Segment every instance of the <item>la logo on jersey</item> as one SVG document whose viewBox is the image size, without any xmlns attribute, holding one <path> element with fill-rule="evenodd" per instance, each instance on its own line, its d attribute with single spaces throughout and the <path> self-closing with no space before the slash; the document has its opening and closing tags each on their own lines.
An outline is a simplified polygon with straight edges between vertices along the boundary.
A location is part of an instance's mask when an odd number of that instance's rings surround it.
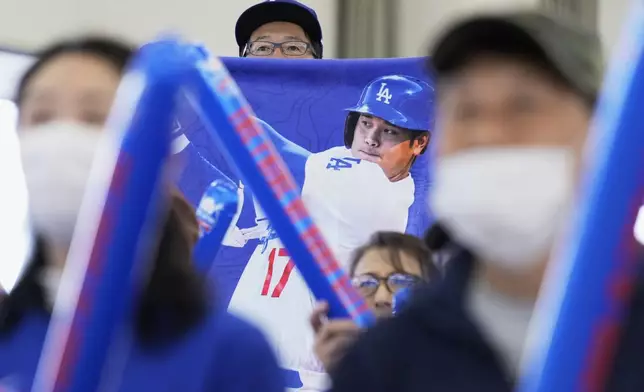
<svg viewBox="0 0 644 392">
<path fill-rule="evenodd" d="M 386 83 L 382 82 L 384 83 L 381 83 L 379 91 L 376 96 L 376 100 L 380 102 L 384 102 L 386 104 L 390 104 L 390 99 L 394 96 L 390 93 Z"/>
</svg>

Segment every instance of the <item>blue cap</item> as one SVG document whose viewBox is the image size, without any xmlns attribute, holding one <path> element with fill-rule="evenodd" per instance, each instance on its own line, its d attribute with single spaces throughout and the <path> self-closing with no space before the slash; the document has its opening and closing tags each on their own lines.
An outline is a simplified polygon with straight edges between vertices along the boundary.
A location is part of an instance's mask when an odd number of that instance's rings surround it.
<svg viewBox="0 0 644 392">
<path fill-rule="evenodd" d="M 241 55 L 253 32 L 260 27 L 265 24 L 273 22 L 289 22 L 300 26 L 309 38 L 313 44 L 318 44 L 320 53 L 316 53 L 317 57 L 322 57 L 322 30 L 316 12 L 311 8 L 295 0 L 267 0 L 250 7 L 242 13 L 237 21 L 235 28 L 235 35 L 239 50 Z"/>
<path fill-rule="evenodd" d="M 372 80 L 364 89 L 357 105 L 346 109 L 346 111 L 367 114 L 381 118 L 393 125 L 407 129 L 421 131 L 431 131 L 433 127 L 433 112 L 434 90 L 427 82 L 407 75 L 386 75 Z"/>
</svg>

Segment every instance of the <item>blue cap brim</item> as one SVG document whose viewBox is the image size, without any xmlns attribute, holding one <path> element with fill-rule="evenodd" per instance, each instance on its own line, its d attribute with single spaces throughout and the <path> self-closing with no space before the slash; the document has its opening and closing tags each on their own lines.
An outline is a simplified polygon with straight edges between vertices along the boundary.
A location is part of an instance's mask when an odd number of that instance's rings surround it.
<svg viewBox="0 0 644 392">
<path fill-rule="evenodd" d="M 367 104 L 366 104 L 345 109 L 345 111 L 354 112 L 365 114 L 380 118 L 395 126 L 407 129 L 415 129 L 416 124 L 410 124 L 409 119 L 396 110 L 390 107 L 383 105 L 374 106 Z"/>
</svg>

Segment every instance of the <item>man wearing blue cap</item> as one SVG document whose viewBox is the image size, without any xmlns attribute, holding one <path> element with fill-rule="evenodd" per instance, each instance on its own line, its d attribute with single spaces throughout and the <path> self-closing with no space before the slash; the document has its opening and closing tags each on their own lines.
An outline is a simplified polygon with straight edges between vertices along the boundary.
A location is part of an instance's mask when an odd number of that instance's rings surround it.
<svg viewBox="0 0 644 392">
<path fill-rule="evenodd" d="M 315 11 L 309 7 L 295 0 L 267 0 L 248 8 L 238 19 L 235 29 L 235 35 L 240 57 L 288 58 L 293 59 L 321 59 L 323 55 L 322 30 Z"/>
<path fill-rule="evenodd" d="M 374 231 L 390 231 L 405 232 L 410 220 L 410 208 L 413 203 L 423 202 L 415 197 L 415 184 L 410 172 L 413 164 L 420 155 L 424 153 L 429 142 L 431 126 L 431 103 L 433 99 L 433 88 L 424 81 L 406 75 L 389 75 L 375 78 L 365 87 L 357 105 L 347 109 L 344 133 L 344 144 L 309 156 L 306 165 L 302 197 L 332 250 L 342 265 L 346 266 L 353 251 L 366 242 Z"/>
</svg>

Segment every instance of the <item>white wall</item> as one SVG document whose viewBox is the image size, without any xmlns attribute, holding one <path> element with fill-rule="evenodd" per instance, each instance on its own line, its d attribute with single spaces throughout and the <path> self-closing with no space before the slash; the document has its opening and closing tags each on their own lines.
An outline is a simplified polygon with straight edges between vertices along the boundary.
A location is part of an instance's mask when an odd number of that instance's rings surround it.
<svg viewBox="0 0 644 392">
<path fill-rule="evenodd" d="M 238 51 L 234 38 L 234 26 L 237 18 L 245 9 L 260 0 L 59 0 L 0 0 L 0 45 L 29 50 L 37 48 L 55 39 L 80 32 L 88 31 L 114 33 L 136 42 L 142 42 L 154 37 L 157 33 L 170 30 L 179 32 L 189 38 L 205 42 L 213 52 L 223 56 L 237 56 Z M 325 37 L 325 56 L 331 57 L 335 56 L 336 30 L 336 0 L 303 0 L 303 2 L 315 9 L 321 21 Z"/>
<path fill-rule="evenodd" d="M 528 7 L 536 5 L 538 0 L 416 0 L 399 0 L 400 6 L 398 17 L 399 34 L 398 39 L 398 56 L 418 56 L 426 54 L 427 45 L 436 38 L 436 34 L 455 18 L 459 18 L 472 12 L 491 11 L 501 8 L 512 7 Z"/>
<path fill-rule="evenodd" d="M 7 46 L 28 50 L 37 48 L 56 38 L 83 31 L 92 31 L 116 33 L 126 38 L 139 42 L 150 38 L 160 31 L 174 29 L 194 39 L 202 40 L 214 51 L 222 55 L 235 56 L 237 52 L 233 31 L 236 19 L 243 10 L 260 0 L 10 0 L 0 0 L 2 4 L 0 12 L 0 47 Z M 398 46 L 398 56 L 414 56 L 423 54 L 429 37 L 433 37 L 448 21 L 472 11 L 491 10 L 501 7 L 532 6 L 539 0 L 398 0 L 400 4 L 397 23 L 399 27 Z M 615 42 L 630 0 L 600 0 L 600 29 L 607 49 Z M 325 56 L 334 57 L 336 53 L 337 25 L 336 20 L 337 2 L 351 0 L 302 0 L 318 12 L 325 35 Z"/>
<path fill-rule="evenodd" d="M 631 0 L 599 0 L 599 28 L 601 33 L 606 55 L 610 55 L 612 49 L 619 38 L 621 31 L 622 24 L 626 17 Z"/>
<path fill-rule="evenodd" d="M 399 0 L 400 6 L 398 23 L 400 27 L 398 41 L 398 56 L 412 56 L 423 55 L 429 40 L 435 38 L 436 33 L 455 17 L 460 17 L 474 11 L 493 10 L 502 7 L 528 7 L 535 6 L 539 0 Z M 631 0 L 599 0 L 599 30 L 608 56 L 610 53 L 610 49 L 617 41 L 622 23 L 628 11 Z"/>
</svg>

